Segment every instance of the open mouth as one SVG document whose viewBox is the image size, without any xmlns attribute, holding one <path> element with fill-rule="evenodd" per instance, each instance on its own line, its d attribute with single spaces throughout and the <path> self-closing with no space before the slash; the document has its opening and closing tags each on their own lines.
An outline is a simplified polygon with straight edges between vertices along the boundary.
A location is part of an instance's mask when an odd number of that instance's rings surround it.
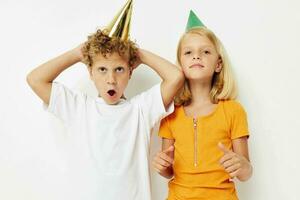
<svg viewBox="0 0 300 200">
<path fill-rule="evenodd" d="M 116 93 L 116 91 L 114 90 L 110 90 L 107 92 L 110 96 L 114 96 Z"/>
</svg>

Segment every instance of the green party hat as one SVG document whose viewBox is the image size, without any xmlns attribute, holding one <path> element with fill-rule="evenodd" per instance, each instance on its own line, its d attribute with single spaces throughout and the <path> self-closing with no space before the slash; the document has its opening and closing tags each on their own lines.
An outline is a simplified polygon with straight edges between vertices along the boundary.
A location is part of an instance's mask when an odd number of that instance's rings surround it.
<svg viewBox="0 0 300 200">
<path fill-rule="evenodd" d="M 186 32 L 194 28 L 201 27 L 205 27 L 205 26 L 197 16 L 191 9 L 190 12 L 188 20 L 186 27 Z"/>
</svg>

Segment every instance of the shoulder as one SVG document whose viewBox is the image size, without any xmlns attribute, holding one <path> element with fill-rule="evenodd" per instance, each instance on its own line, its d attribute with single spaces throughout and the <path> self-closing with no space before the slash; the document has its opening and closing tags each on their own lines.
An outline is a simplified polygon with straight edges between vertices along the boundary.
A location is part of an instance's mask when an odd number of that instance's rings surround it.
<svg viewBox="0 0 300 200">
<path fill-rule="evenodd" d="M 85 93 L 84 92 L 79 90 L 80 89 L 71 89 L 67 86 L 61 83 L 57 82 L 53 82 L 52 85 L 51 91 L 50 102 L 52 101 L 52 103 L 58 102 L 66 104 L 73 103 L 79 103 L 86 102 L 86 101 L 89 96 Z"/>
<path fill-rule="evenodd" d="M 226 100 L 224 101 L 220 101 L 220 103 L 222 106 L 226 115 L 229 116 L 231 116 L 242 115 L 240 114 L 245 115 L 246 113 L 246 112 L 244 108 L 241 103 L 235 100 Z"/>
<path fill-rule="evenodd" d="M 229 109 L 234 111 L 235 110 L 239 110 L 243 109 L 242 110 L 244 109 L 241 103 L 235 100 L 227 100 L 223 101 L 220 101 L 220 102 L 223 106 L 224 108 Z"/>
<path fill-rule="evenodd" d="M 140 101 L 145 102 L 143 101 L 148 101 L 154 98 L 158 98 L 160 95 L 160 83 L 158 84 L 156 84 L 145 90 L 137 94 L 131 98 L 130 99 L 129 101 L 132 103 L 135 103 Z"/>
<path fill-rule="evenodd" d="M 164 119 L 165 121 L 169 121 L 171 124 L 171 122 L 175 123 L 176 121 L 180 120 L 182 116 L 181 117 L 181 112 L 182 106 L 175 106 L 174 108 L 174 112 L 173 112 L 165 118 Z"/>
</svg>

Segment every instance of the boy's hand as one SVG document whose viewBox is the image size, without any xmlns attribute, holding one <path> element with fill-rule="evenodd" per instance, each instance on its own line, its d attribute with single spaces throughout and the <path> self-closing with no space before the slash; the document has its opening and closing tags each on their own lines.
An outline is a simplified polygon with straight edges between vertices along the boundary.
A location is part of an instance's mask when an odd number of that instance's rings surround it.
<svg viewBox="0 0 300 200">
<path fill-rule="evenodd" d="M 164 173 L 169 167 L 173 165 L 174 161 L 174 159 L 169 155 L 171 154 L 172 156 L 174 151 L 174 147 L 173 145 L 163 151 L 157 153 L 155 157 L 154 158 L 152 163 L 154 168 L 160 173 Z"/>
<path fill-rule="evenodd" d="M 138 56 L 136 61 L 132 67 L 131 69 L 133 70 L 137 68 L 141 63 L 142 65 L 142 62 L 140 58 L 140 49 L 138 49 L 138 51 L 137 56 Z"/>
<path fill-rule="evenodd" d="M 251 165 L 249 161 L 244 157 L 232 151 L 227 148 L 221 143 L 219 143 L 218 146 L 220 150 L 224 153 L 224 155 L 220 160 L 220 164 L 224 167 L 225 171 L 229 173 L 230 177 L 233 178 L 237 177 L 242 176 L 246 173 L 247 173 L 250 168 L 251 170 Z"/>
</svg>

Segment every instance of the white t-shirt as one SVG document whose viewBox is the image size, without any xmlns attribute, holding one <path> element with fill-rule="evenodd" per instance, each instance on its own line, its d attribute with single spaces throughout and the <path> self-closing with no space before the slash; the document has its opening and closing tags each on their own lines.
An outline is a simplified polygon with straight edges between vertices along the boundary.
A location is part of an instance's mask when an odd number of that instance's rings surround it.
<svg viewBox="0 0 300 200">
<path fill-rule="evenodd" d="M 160 85 L 159 83 L 150 89 L 136 96 L 129 100 L 122 100 L 116 105 L 109 105 L 101 98 L 92 98 L 84 94 L 75 92 L 70 90 L 63 85 L 58 83 L 53 83 L 48 110 L 63 121 L 67 128 L 68 134 L 65 156 L 69 164 L 68 175 L 71 180 L 76 199 L 89 200 L 151 200 L 150 176 L 149 161 L 149 153 L 151 130 L 156 123 L 164 117 L 173 112 L 174 108 L 172 103 L 166 112 L 162 99 Z"/>
</svg>

